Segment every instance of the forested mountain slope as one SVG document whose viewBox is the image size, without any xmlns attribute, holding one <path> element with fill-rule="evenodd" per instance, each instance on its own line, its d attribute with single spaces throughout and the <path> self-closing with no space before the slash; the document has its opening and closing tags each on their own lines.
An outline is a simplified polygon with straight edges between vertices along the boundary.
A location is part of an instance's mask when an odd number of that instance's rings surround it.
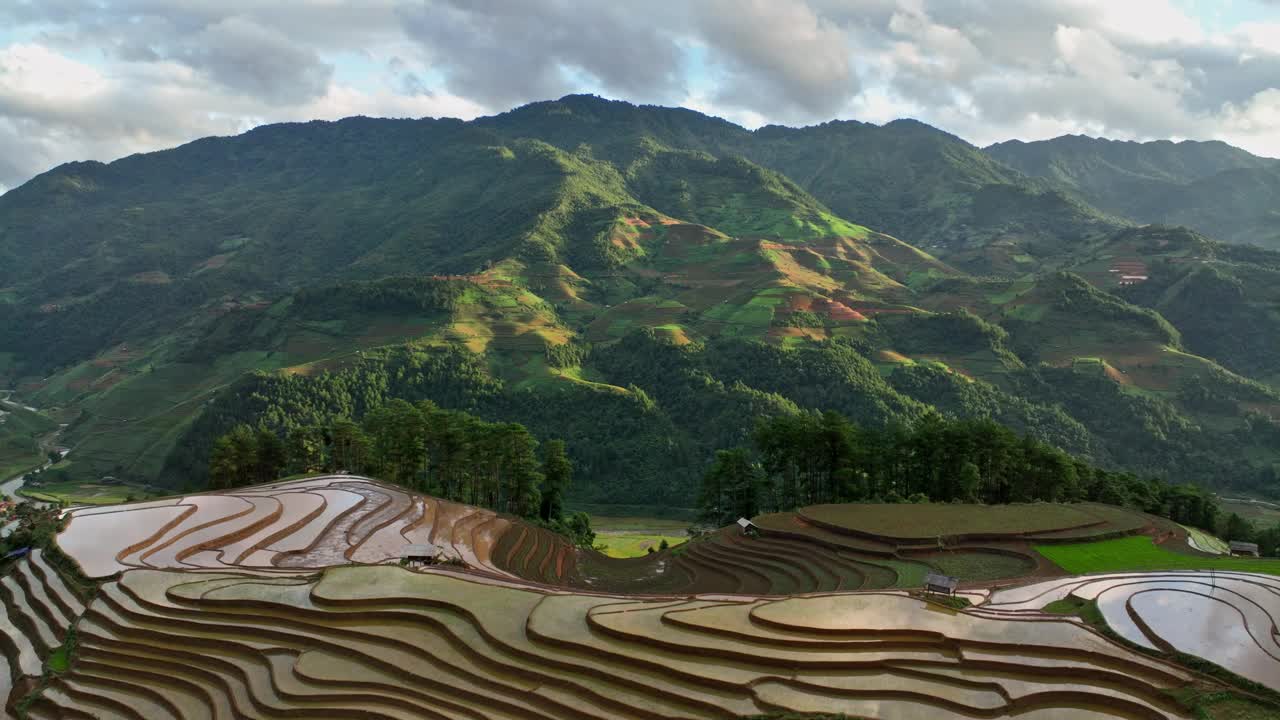
<svg viewBox="0 0 1280 720">
<path fill-rule="evenodd" d="M 687 504 L 714 450 L 743 442 L 757 417 L 834 409 L 870 426 L 910 425 L 932 415 L 992 419 L 1105 466 L 1264 491 L 1273 485 L 1280 406 L 1265 340 L 1228 345 L 1169 287 L 1193 285 L 1161 270 L 1148 287 L 1116 286 L 1108 261 L 1136 248 L 1131 221 L 1098 211 L 1047 180 L 1031 179 L 955 137 L 913 121 L 748 130 L 697 113 L 573 96 L 474 121 L 353 119 L 267 127 L 114 162 L 60 166 L 0 199 L 0 297 L 0 379 L 34 404 L 80 411 L 64 438 L 76 451 L 60 468 L 72 480 L 111 474 L 133 481 L 200 487 L 213 438 L 242 421 L 283 432 L 298 423 L 361 416 L 391 398 L 428 399 L 493 420 L 524 422 L 541 437 L 564 437 L 580 471 L 579 500 Z M 1270 312 L 1271 296 L 1253 288 L 1272 267 L 1271 255 L 1213 244 L 1259 318 Z"/>
<path fill-rule="evenodd" d="M 1280 160 L 1259 157 L 1221 142 L 1126 142 L 1080 136 L 1064 136 L 1052 140 L 1033 142 L 1009 141 L 986 148 L 988 155 L 1028 175 L 1048 179 L 1076 191 L 1097 207 L 1144 222 L 1189 225 L 1200 232 L 1225 240 L 1280 248 Z"/>
</svg>

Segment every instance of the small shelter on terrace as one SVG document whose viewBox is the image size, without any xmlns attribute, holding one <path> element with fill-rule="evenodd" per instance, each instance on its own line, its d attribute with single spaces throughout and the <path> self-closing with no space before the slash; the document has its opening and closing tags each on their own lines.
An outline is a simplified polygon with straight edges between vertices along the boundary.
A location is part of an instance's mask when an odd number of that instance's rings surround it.
<svg viewBox="0 0 1280 720">
<path fill-rule="evenodd" d="M 1229 546 L 1231 556 L 1245 556 L 1260 557 L 1259 547 L 1256 543 L 1252 543 L 1237 541 L 1230 541 Z"/>
<path fill-rule="evenodd" d="M 744 535 L 755 536 L 759 536 L 759 528 L 748 519 L 744 517 L 740 517 L 737 521 Z"/>
<path fill-rule="evenodd" d="M 428 543 L 422 544 L 410 544 L 403 547 L 400 552 L 400 556 L 409 566 L 420 565 L 425 565 L 434 564 L 440 555 L 440 548 L 434 544 Z"/>
<path fill-rule="evenodd" d="M 949 596 L 954 595 L 959 582 L 958 578 L 948 576 L 937 573 L 928 573 L 925 578 L 925 591 L 933 593 L 944 594 Z"/>
</svg>

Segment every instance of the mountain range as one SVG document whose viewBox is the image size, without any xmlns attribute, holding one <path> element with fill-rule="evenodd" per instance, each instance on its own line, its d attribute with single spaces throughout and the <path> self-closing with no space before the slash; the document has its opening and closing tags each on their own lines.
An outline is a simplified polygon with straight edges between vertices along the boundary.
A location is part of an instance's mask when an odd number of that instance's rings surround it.
<svg viewBox="0 0 1280 720">
<path fill-rule="evenodd" d="M 0 197 L 0 380 L 29 405 L 61 408 L 74 418 L 61 441 L 75 450 L 59 471 L 72 481 L 108 475 L 139 483 L 196 488 L 204 482 L 211 439 L 241 421 L 283 430 L 301 422 L 361 414 L 389 398 L 426 399 L 566 439 L 578 471 L 577 502 L 688 505 L 713 450 L 744 442 L 760 415 L 836 409 L 866 425 L 912 424 L 938 416 L 991 419 L 1101 465 L 1261 494 L 1280 494 L 1280 316 L 1278 300 L 1280 163 L 1219 143 L 1126 143 L 1081 137 L 980 147 L 913 120 L 749 129 L 687 110 L 571 96 L 472 121 L 369 119 L 275 125 L 120 160 L 61 165 Z"/>
</svg>

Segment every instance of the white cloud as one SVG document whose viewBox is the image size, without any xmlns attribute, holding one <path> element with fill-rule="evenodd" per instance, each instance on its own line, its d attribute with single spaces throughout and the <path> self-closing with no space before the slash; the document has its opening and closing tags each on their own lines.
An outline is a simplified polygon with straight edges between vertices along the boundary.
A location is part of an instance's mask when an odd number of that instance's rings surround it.
<svg viewBox="0 0 1280 720">
<path fill-rule="evenodd" d="M 1223 128 L 1217 133 L 1217 137 L 1250 150 L 1255 153 L 1273 157 L 1280 157 L 1280 133 L 1276 133 L 1280 125 L 1280 89 L 1268 89 L 1257 94 L 1241 106 L 1229 104 L 1224 107 L 1223 116 Z"/>
<path fill-rule="evenodd" d="M 1090 0 L 1083 4 L 1095 18 L 1099 29 L 1118 39 L 1140 44 L 1157 45 L 1172 43 L 1194 44 L 1205 41 L 1205 31 L 1199 22 L 1168 0 Z"/>
<path fill-rule="evenodd" d="M 268 122 L 340 118 L 355 115 L 407 117 L 448 116 L 471 118 L 483 113 L 485 108 L 467 99 L 447 94 L 402 95 L 387 88 L 362 89 L 328 82 L 321 92 L 300 103 L 282 105 L 273 99 L 263 101 L 234 88 L 209 86 L 195 69 L 172 61 L 114 63 L 110 74 L 37 44 L 22 44 L 0 49 L 0 149 L 0 181 L 9 186 L 62 162 L 80 159 L 110 160 L 133 153 L 173 146 L 202 136 L 234 134 Z"/>
<path fill-rule="evenodd" d="M 847 36 L 834 22 L 819 15 L 804 0 L 706 0 L 691 5 L 700 41 L 711 51 L 709 57 L 723 75 L 714 96 L 718 103 L 769 114 L 776 120 L 829 115 L 839 110 L 857 91 L 857 77 L 853 70 Z"/>
<path fill-rule="evenodd" d="M 705 114 L 719 117 L 746 128 L 753 129 L 769 124 L 771 120 L 763 114 L 755 111 L 729 106 L 718 105 L 715 101 L 704 94 L 689 94 L 679 102 L 679 106 L 691 109 Z"/>
<path fill-rule="evenodd" d="M 1228 34 L 1214 38 L 1215 44 L 1236 49 L 1242 58 L 1246 58 L 1256 55 L 1267 55 L 1280 56 L 1280 22 L 1270 22 L 1264 23 L 1252 22 L 1242 24 Z"/>
<path fill-rule="evenodd" d="M 770 123 L 806 124 L 839 117 L 879 122 L 910 115 L 979 143 L 1078 132 L 1128 139 L 1168 137 L 1219 138 L 1262 154 L 1280 156 L 1280 22 L 1273 19 L 1209 28 L 1176 0 L 972 0 L 651 0 L 643 8 L 578 0 L 462 1 L 458 0 L 214 0 L 0 1 L 0 22 L 26 41 L 0 47 L 0 183 L 11 187 L 58 163 L 79 159 L 109 159 L 214 134 L 234 133 L 264 122 L 363 115 L 472 117 L 568 92 L 591 91 L 640 102 L 681 104 L 752 127 Z"/>
</svg>

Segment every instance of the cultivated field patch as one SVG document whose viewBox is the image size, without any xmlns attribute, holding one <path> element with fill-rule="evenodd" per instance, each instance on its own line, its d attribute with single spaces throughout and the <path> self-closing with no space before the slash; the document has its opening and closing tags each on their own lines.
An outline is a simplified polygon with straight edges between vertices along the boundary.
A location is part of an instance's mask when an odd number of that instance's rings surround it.
<svg viewBox="0 0 1280 720">
<path fill-rule="evenodd" d="M 1155 545 L 1150 537 L 1136 536 L 1094 542 L 1035 546 L 1036 550 L 1069 573 L 1074 574 L 1126 571 L 1191 570 L 1216 570 L 1280 575 L 1280 560 L 1225 557 L 1201 557 L 1171 552 Z"/>
</svg>

